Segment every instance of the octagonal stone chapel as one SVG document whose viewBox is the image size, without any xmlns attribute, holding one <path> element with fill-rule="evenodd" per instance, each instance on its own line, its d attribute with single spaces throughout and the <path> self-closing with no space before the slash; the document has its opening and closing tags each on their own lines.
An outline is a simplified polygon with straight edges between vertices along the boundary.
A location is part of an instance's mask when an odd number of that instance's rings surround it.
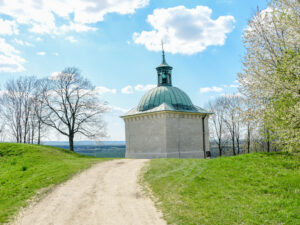
<svg viewBox="0 0 300 225">
<path fill-rule="evenodd" d="M 120 117 L 124 119 L 125 125 L 126 151 L 126 158 L 204 158 L 209 151 L 209 141 L 208 118 L 211 113 L 193 104 L 188 95 L 179 88 L 172 86 L 172 67 L 168 65 L 165 59 L 165 54 L 163 49 L 162 54 L 162 63 L 156 68 L 158 78 L 157 87 L 150 90 L 144 95 L 137 106 Z"/>
</svg>

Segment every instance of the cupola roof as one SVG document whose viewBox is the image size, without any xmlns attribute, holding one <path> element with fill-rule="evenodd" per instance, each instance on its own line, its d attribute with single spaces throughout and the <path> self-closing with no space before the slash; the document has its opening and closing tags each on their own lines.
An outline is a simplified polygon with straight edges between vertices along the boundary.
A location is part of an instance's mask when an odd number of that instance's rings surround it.
<svg viewBox="0 0 300 225">
<path fill-rule="evenodd" d="M 148 91 L 142 98 L 138 106 L 138 110 L 141 111 L 145 111 L 156 107 L 162 104 L 162 103 L 166 103 L 171 106 L 175 109 L 178 110 L 193 110 L 194 108 L 192 102 L 186 93 L 179 89 L 179 88 L 171 86 L 159 86 Z"/>
<path fill-rule="evenodd" d="M 192 113 L 210 114 L 209 112 L 199 107 L 194 105 L 189 97 L 185 92 L 178 88 L 172 86 L 172 71 L 173 67 L 169 66 L 166 61 L 165 57 L 165 53 L 162 44 L 162 62 L 157 68 L 156 66 L 158 82 L 156 87 L 150 90 L 143 96 L 138 105 L 138 106 L 126 113 L 123 117 L 140 114 L 153 112 L 164 111 L 174 111 Z"/>
</svg>

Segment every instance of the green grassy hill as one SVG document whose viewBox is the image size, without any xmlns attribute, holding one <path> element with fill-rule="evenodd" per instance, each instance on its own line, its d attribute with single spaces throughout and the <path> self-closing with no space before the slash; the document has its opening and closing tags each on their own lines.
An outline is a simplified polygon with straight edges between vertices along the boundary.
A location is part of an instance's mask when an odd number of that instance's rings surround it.
<svg viewBox="0 0 300 225">
<path fill-rule="evenodd" d="M 62 149 L 52 147 L 35 145 L 21 144 L 0 143 L 0 224 L 7 222 L 20 208 L 25 206 L 29 203 L 27 200 L 36 195 L 39 190 L 46 187 L 63 182 L 79 171 L 89 167 L 96 162 L 102 161 L 105 159 L 84 156 Z"/>
<path fill-rule="evenodd" d="M 152 160 L 144 175 L 144 180 L 151 188 L 154 196 L 158 198 L 159 202 L 158 206 L 162 211 L 166 220 L 171 224 L 180 224 L 184 225 L 195 224 L 216 224 L 220 225 L 247 224 L 300 224 L 300 158 L 299 154 L 278 153 L 258 153 L 254 154 L 249 154 L 232 157 L 226 157 L 208 160 L 198 159 L 158 159 Z"/>
</svg>

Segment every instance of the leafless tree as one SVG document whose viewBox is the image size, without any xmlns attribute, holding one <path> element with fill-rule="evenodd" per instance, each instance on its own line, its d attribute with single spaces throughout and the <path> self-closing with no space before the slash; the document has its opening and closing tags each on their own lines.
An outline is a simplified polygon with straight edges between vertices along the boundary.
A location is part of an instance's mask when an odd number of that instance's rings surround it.
<svg viewBox="0 0 300 225">
<path fill-rule="evenodd" d="M 241 117 L 240 118 L 241 104 L 241 99 L 239 96 L 233 95 L 227 95 L 225 98 L 225 102 L 224 106 L 225 112 L 225 121 L 224 119 L 227 128 L 230 134 L 232 145 L 232 151 L 233 155 L 236 155 L 236 145 L 237 143 L 238 151 L 238 155 L 240 152 L 240 131 L 241 131 L 240 127 L 240 123 Z"/>
<path fill-rule="evenodd" d="M 250 153 L 250 149 L 251 145 L 250 146 L 251 142 L 251 129 L 252 131 L 251 126 L 251 121 L 246 121 L 246 129 L 247 137 L 246 135 L 247 147 L 247 153 Z"/>
<path fill-rule="evenodd" d="M 6 122 L 9 129 L 16 142 L 21 142 L 25 143 L 30 142 L 30 134 L 31 126 L 30 121 L 33 112 L 32 108 L 33 94 L 35 87 L 36 81 L 36 77 L 21 77 L 15 80 L 13 79 L 8 81 L 5 86 L 5 90 L 0 99 L 0 108 L 2 116 Z"/>
<path fill-rule="evenodd" d="M 39 144 L 41 143 L 41 138 L 43 134 L 45 129 L 45 125 L 42 120 L 43 117 L 48 113 L 45 104 L 43 96 L 43 90 L 45 83 L 45 79 L 39 79 L 41 80 L 37 80 L 35 90 L 33 94 L 32 108 L 33 110 L 31 122 L 32 126 L 32 142 L 34 139 L 33 135 L 37 136 L 36 137 L 36 143 Z"/>
<path fill-rule="evenodd" d="M 235 136 L 237 147 L 237 154 L 240 154 L 241 152 L 240 140 L 241 134 L 242 124 L 243 126 L 241 115 L 241 107 L 240 100 L 238 97 L 237 102 L 238 100 L 236 107 L 236 127 Z"/>
<path fill-rule="evenodd" d="M 74 139 L 75 135 L 81 135 L 89 138 L 90 139 L 99 139 L 105 135 L 105 125 L 102 117 L 103 113 L 107 110 L 106 103 L 99 100 L 98 96 L 93 86 L 88 80 L 83 78 L 77 68 L 70 67 L 65 69 L 60 73 L 50 79 L 45 79 L 42 84 L 43 89 L 42 93 L 44 106 L 48 113 L 41 117 L 44 124 L 55 129 L 60 133 L 68 137 L 70 150 L 74 151 Z"/>
<path fill-rule="evenodd" d="M 250 153 L 251 151 L 251 142 L 253 138 L 254 134 L 255 131 L 260 129 L 260 127 L 261 119 L 257 120 L 252 112 L 256 110 L 257 105 L 252 101 L 248 98 L 243 98 L 242 101 L 242 122 L 244 126 L 245 132 L 245 141 L 246 139 L 245 146 L 244 146 L 247 151 L 247 153 Z"/>
<path fill-rule="evenodd" d="M 5 138 L 5 125 L 4 121 L 0 121 L 0 142 L 3 142 Z"/>
<path fill-rule="evenodd" d="M 210 102 L 208 106 L 211 112 L 213 112 L 213 113 L 210 118 L 210 125 L 213 138 L 214 142 L 217 144 L 219 152 L 219 156 L 222 156 L 225 145 L 225 137 L 226 133 L 224 117 L 225 117 L 225 105 L 226 101 L 225 97 L 219 97 L 212 102 Z"/>
<path fill-rule="evenodd" d="M 35 132 L 37 136 L 37 144 L 39 144 L 41 143 L 41 139 L 44 126 L 43 121 L 42 123 L 42 118 L 45 112 L 44 109 L 44 107 L 42 99 L 36 99 L 38 98 L 34 99 L 34 109 L 35 119 L 32 126 L 36 128 L 36 132 Z"/>
</svg>

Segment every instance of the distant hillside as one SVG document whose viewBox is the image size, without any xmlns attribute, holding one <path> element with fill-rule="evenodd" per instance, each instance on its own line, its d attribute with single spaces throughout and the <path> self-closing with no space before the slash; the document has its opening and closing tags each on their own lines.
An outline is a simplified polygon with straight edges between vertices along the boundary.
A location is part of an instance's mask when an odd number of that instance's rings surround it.
<svg viewBox="0 0 300 225">
<path fill-rule="evenodd" d="M 95 163 L 100 161 L 104 161 L 104 159 L 84 156 L 70 151 L 53 147 L 24 144 L 0 143 L 0 224 L 6 223 L 20 208 L 27 205 L 27 200 L 33 197 L 41 189 L 65 181 L 78 171 L 85 169 Z"/>
<path fill-rule="evenodd" d="M 42 142 L 42 145 L 59 146 L 65 145 L 69 145 L 69 142 L 67 141 L 46 141 Z M 99 144 L 98 142 L 94 141 L 76 141 L 75 140 L 74 145 L 80 146 L 85 145 L 91 145 L 89 146 L 95 145 L 99 145 Z M 102 143 L 101 141 L 100 145 L 124 145 L 126 144 L 125 141 L 103 141 Z"/>
</svg>

